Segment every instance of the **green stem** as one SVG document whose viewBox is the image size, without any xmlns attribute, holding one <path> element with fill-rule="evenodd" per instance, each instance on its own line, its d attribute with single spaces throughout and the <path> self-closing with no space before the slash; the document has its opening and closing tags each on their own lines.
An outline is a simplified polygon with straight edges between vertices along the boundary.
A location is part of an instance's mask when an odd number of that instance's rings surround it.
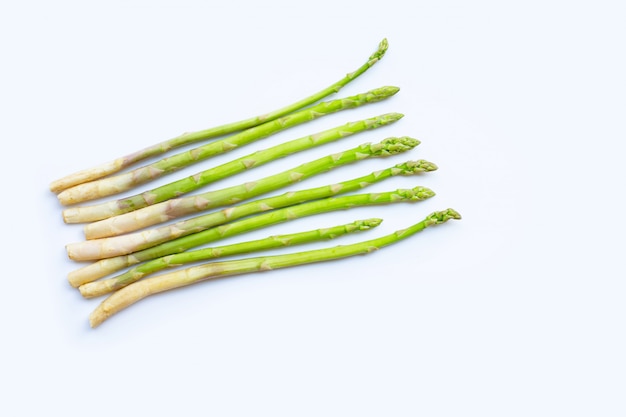
<svg viewBox="0 0 626 417">
<path fill-rule="evenodd" d="M 237 275 L 253 272 L 266 271 L 344 258 L 359 255 L 369 254 L 382 248 L 407 238 L 431 226 L 443 223 L 450 219 L 460 219 L 461 217 L 456 211 L 450 209 L 433 213 L 421 221 L 407 228 L 379 238 L 348 245 L 289 254 L 251 258 L 229 261 L 209 263 L 169 273 L 139 281 L 119 290 L 104 300 L 90 315 L 90 326 L 96 327 L 114 314 L 150 295 L 186 286 L 214 278 Z"/>
<path fill-rule="evenodd" d="M 145 159 L 163 154 L 171 149 L 208 139 L 247 129 L 281 117 L 314 103 L 321 99 L 339 91 L 343 87 L 366 71 L 383 57 L 388 47 L 387 39 L 383 39 L 380 43 L 377 50 L 369 57 L 368 61 L 361 66 L 355 71 L 348 74 L 335 83 L 306 98 L 284 107 L 265 114 L 201 131 L 183 134 L 177 137 L 154 145 L 101 165 L 74 173 L 51 183 L 50 190 L 57 193 L 76 185 L 101 178 L 119 171 Z"/>
<path fill-rule="evenodd" d="M 76 260 L 95 260 L 133 253 L 165 242 L 180 237 L 195 233 L 248 216 L 313 200 L 334 196 L 362 189 L 370 185 L 395 176 L 409 176 L 437 169 L 435 164 L 423 160 L 409 161 L 350 180 L 320 187 L 288 192 L 284 194 L 257 200 L 224 209 L 158 228 L 112 237 L 94 239 L 65 245 L 70 258 Z"/>
<path fill-rule="evenodd" d="M 85 298 L 91 298 L 103 295 L 115 291 L 141 279 L 146 276 L 167 268 L 177 267 L 181 265 L 254 252 L 288 246 L 299 245 L 324 240 L 333 239 L 350 233 L 367 230 L 378 226 L 383 220 L 375 218 L 356 221 L 352 223 L 333 227 L 289 234 L 272 236 L 261 239 L 228 245 L 202 249 L 175 254 L 159 258 L 139 265 L 120 275 L 113 278 L 86 283 L 78 288 Z"/>
<path fill-rule="evenodd" d="M 349 123 L 330 129 L 273 146 L 236 159 L 193 175 L 136 195 L 99 205 L 104 206 L 123 207 L 123 211 L 129 211 L 140 208 L 191 192 L 219 180 L 301 151 L 332 142 L 347 136 L 393 123 L 404 116 L 398 113 L 390 113 L 367 119 Z M 168 158 L 151 165 L 146 166 L 127 173 L 82 184 L 64 191 L 57 195 L 62 204 L 72 204 L 103 197 L 125 191 L 164 174 L 182 168 L 184 161 L 175 161 Z M 236 140 L 235 136 L 227 139 L 232 144 Z M 206 147 L 215 145 L 219 142 L 214 142 Z M 242 133 L 248 134 L 252 129 Z M 261 125 L 254 129 L 261 129 Z M 91 206 L 90 210 L 97 210 Z"/>
<path fill-rule="evenodd" d="M 406 137 L 388 138 L 376 144 L 367 143 L 345 151 L 323 157 L 277 174 L 242 184 L 187 197 L 171 199 L 133 211 L 120 214 L 118 207 L 106 207 L 93 211 L 86 207 L 65 210 L 64 215 L 67 223 L 91 221 L 104 217 L 105 219 L 85 226 L 86 237 L 95 234 L 99 237 L 105 237 L 127 233 L 183 216 L 237 203 L 293 184 L 315 175 L 321 174 L 337 167 L 370 157 L 383 157 L 407 151 L 418 145 L 420 141 Z"/>
<path fill-rule="evenodd" d="M 179 238 L 131 254 L 104 259 L 70 273 L 68 277 L 70 284 L 75 287 L 85 284 L 129 266 L 145 261 L 176 253 L 180 253 L 192 248 L 246 232 L 291 220 L 325 212 L 348 209 L 355 207 L 403 202 L 420 201 L 434 196 L 434 192 L 424 187 L 416 187 L 412 189 L 403 189 L 387 192 L 351 195 L 317 200 L 267 212 Z"/>
</svg>

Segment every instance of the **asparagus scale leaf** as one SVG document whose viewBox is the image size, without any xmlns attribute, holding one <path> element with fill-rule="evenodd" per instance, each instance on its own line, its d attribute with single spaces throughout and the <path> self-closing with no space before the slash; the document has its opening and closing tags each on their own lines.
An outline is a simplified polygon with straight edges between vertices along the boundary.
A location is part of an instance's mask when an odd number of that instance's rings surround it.
<svg viewBox="0 0 626 417">
<path fill-rule="evenodd" d="M 179 196 L 240 172 L 254 168 L 280 158 L 337 140 L 350 135 L 384 126 L 398 121 L 403 115 L 396 113 L 390 113 L 371 118 L 353 122 L 264 149 L 171 183 L 156 189 L 118 200 L 115 204 L 131 207 L 140 208 L 147 205 L 146 199 L 150 200 L 155 194 L 161 200 Z M 58 197 L 62 204 L 73 204 L 104 197 L 122 192 L 183 167 L 172 162 L 172 158 L 167 158 L 154 164 L 122 174 L 95 181 L 84 183 L 61 192 Z M 233 138 L 228 138 L 229 143 L 233 144 Z"/>
<path fill-rule="evenodd" d="M 395 176 L 405 176 L 414 175 L 438 169 L 436 165 L 424 160 L 404 162 L 385 169 L 346 181 L 320 187 L 288 192 L 281 195 L 256 200 L 174 223 L 174 224 L 123 235 L 89 240 L 65 245 L 70 259 L 100 259 L 129 254 L 160 244 L 173 239 L 195 233 L 248 216 L 309 201 L 333 196 L 359 190 L 373 184 Z"/>
<path fill-rule="evenodd" d="M 137 263 L 176 253 L 180 253 L 195 247 L 264 227 L 312 215 L 333 211 L 365 206 L 405 202 L 421 201 L 436 195 L 433 191 L 425 187 L 418 186 L 412 189 L 398 189 L 394 191 L 351 195 L 317 200 L 295 205 L 253 216 L 169 241 L 128 255 L 119 256 L 100 260 L 70 273 L 67 278 L 72 286 L 77 287 Z"/>
<path fill-rule="evenodd" d="M 171 220 L 187 215 L 209 210 L 218 207 L 234 204 L 287 186 L 346 164 L 372 157 L 384 157 L 411 150 L 421 142 L 410 137 L 392 137 L 375 144 L 367 143 L 348 150 L 330 155 L 311 161 L 288 170 L 253 181 L 234 186 L 186 197 L 171 199 L 133 211 L 127 208 L 109 207 L 105 214 L 102 210 L 90 211 L 86 207 L 67 209 L 64 213 L 67 222 L 78 222 L 90 221 L 104 216 L 111 217 L 84 226 L 86 236 L 108 237 L 130 232 Z"/>
<path fill-rule="evenodd" d="M 227 245 L 200 249 L 162 257 L 139 265 L 124 273 L 113 278 L 86 283 L 78 288 L 85 298 L 91 298 L 103 295 L 115 291 L 141 279 L 148 275 L 164 269 L 197 262 L 282 247 L 298 245 L 317 241 L 333 239 L 350 233 L 369 230 L 376 227 L 381 223 L 383 219 L 374 218 L 370 219 L 360 220 L 344 225 L 289 234 L 271 236 L 266 238 Z"/>
<path fill-rule="evenodd" d="M 228 134 L 253 127 L 258 125 L 281 117 L 312 104 L 325 97 L 337 92 L 347 84 L 361 75 L 379 61 L 384 55 L 389 46 L 387 40 L 383 39 L 379 44 L 377 49 L 364 64 L 354 71 L 349 73 L 338 81 L 310 96 L 282 108 L 255 117 L 196 132 L 186 133 L 172 139 L 164 141 L 95 167 L 83 170 L 54 181 L 50 185 L 50 191 L 57 193 L 76 185 L 101 178 L 119 171 L 145 159 L 163 154 L 172 149 L 200 141 Z"/>
<path fill-rule="evenodd" d="M 246 273 L 272 270 L 350 257 L 351 256 L 368 254 L 409 237 L 431 226 L 443 223 L 451 219 L 460 219 L 461 215 L 452 209 L 441 211 L 433 213 L 421 221 L 407 228 L 379 238 L 348 245 L 288 254 L 251 258 L 229 261 L 209 263 L 145 279 L 129 285 L 117 291 L 104 300 L 90 315 L 89 319 L 91 327 L 96 327 L 113 315 L 133 304 L 151 295 L 205 281 L 213 278 L 237 275 Z"/>
</svg>

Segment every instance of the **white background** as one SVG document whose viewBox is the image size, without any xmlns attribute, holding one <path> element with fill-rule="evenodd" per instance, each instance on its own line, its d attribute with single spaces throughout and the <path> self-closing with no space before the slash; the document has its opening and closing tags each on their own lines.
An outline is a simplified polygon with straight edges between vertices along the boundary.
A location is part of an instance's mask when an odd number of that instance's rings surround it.
<svg viewBox="0 0 626 417">
<path fill-rule="evenodd" d="M 626 416 L 626 371 L 623 164 L 626 108 L 625 9 L 620 1 L 336 1 L 294 2 L 270 0 L 257 2 L 68 2 L 3 2 L 0 8 L 0 102 L 3 172 L 3 274 L 1 295 L 0 415 L 123 415 L 308 416 Z M 54 179 L 180 134 L 267 112 L 321 89 L 361 65 L 384 36 L 391 43 L 386 58 L 335 96 L 353 95 L 383 85 L 398 85 L 402 91 L 387 101 L 323 118 L 194 167 L 189 173 L 280 142 L 389 111 L 406 114 L 399 123 L 284 159 L 212 186 L 216 189 L 273 173 L 320 156 L 393 135 L 410 135 L 423 141 L 414 151 L 386 160 L 370 160 L 336 170 L 291 187 L 301 189 L 347 179 L 409 159 L 425 158 L 439 164 L 440 170 L 420 177 L 392 179 L 371 188 L 379 191 L 424 184 L 438 193 L 427 202 L 357 209 L 307 218 L 235 238 L 227 242 L 334 225 L 372 216 L 386 219 L 377 230 L 305 247 L 322 247 L 376 237 L 416 222 L 433 210 L 454 207 L 464 219 L 434 228 L 372 255 L 312 266 L 208 282 L 144 300 L 92 330 L 86 318 L 100 300 L 85 300 L 67 284 L 66 274 L 78 266 L 66 258 L 64 244 L 81 239 L 81 227 L 62 224 L 60 205 L 46 187 Z"/>
</svg>

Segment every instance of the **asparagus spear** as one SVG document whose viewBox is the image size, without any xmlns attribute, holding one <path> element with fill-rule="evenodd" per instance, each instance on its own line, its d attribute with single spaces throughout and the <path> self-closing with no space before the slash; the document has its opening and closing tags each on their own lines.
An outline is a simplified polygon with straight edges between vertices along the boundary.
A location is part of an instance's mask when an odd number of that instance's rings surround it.
<svg viewBox="0 0 626 417">
<path fill-rule="evenodd" d="M 312 104 L 321 99 L 339 91 L 343 87 L 366 71 L 383 57 L 388 47 L 387 39 L 383 39 L 378 46 L 377 50 L 369 57 L 367 62 L 335 83 L 312 95 L 287 106 L 262 115 L 216 127 L 196 132 L 185 133 L 175 138 L 154 145 L 101 165 L 74 173 L 53 182 L 50 186 L 51 191 L 58 193 L 66 189 L 82 183 L 98 179 L 119 171 L 147 158 L 163 154 L 171 149 L 185 145 L 247 129 L 289 114 L 297 110 Z"/>
<path fill-rule="evenodd" d="M 297 152 L 334 141 L 353 134 L 387 125 L 399 120 L 404 115 L 397 113 L 391 113 L 376 117 L 349 123 L 327 130 L 264 149 L 171 183 L 146 192 L 104 204 L 108 206 L 128 207 L 136 209 L 187 193 L 219 180 Z M 171 164 L 172 158 L 167 158 L 154 164 L 127 173 L 82 184 L 63 191 L 57 196 L 62 204 L 72 204 L 103 197 L 131 189 L 135 186 L 160 176 L 170 170 L 178 169 L 183 166 L 179 163 Z M 225 139 L 233 145 L 234 137 Z M 218 142 L 213 142 L 210 146 L 214 146 Z M 253 129 L 241 133 L 246 134 Z M 261 129 L 262 125 L 254 129 Z"/>
<path fill-rule="evenodd" d="M 95 206 L 93 210 L 87 207 L 79 207 L 65 210 L 63 214 L 67 223 L 85 222 L 106 218 L 104 220 L 85 226 L 86 234 L 90 234 L 92 230 L 102 230 L 101 236 L 111 236 L 133 231 L 183 216 L 242 201 L 289 185 L 340 166 L 370 157 L 382 157 L 407 151 L 418 145 L 418 140 L 406 137 L 388 138 L 376 144 L 367 143 L 339 153 L 326 156 L 285 171 L 254 181 L 242 184 L 187 197 L 171 199 L 133 211 L 129 208 Z M 157 195 L 153 199 L 158 200 Z"/>
<path fill-rule="evenodd" d="M 219 262 L 205 264 L 169 273 L 139 281 L 119 290 L 104 300 L 89 316 L 90 326 L 94 328 L 116 313 L 150 295 L 186 286 L 214 278 L 237 275 L 252 272 L 266 271 L 344 258 L 357 255 L 365 255 L 409 237 L 431 226 L 443 223 L 450 219 L 461 219 L 460 215 L 452 209 L 432 213 L 423 220 L 407 228 L 382 237 L 348 245 L 282 255 L 278 255 Z"/>
<path fill-rule="evenodd" d="M 72 286 L 77 287 L 137 263 L 177 253 L 221 239 L 287 221 L 310 215 L 362 206 L 404 202 L 420 201 L 434 196 L 434 191 L 424 187 L 416 187 L 412 189 L 400 189 L 389 192 L 353 195 L 317 200 L 275 210 L 226 224 L 176 239 L 127 255 L 119 256 L 100 260 L 80 269 L 70 272 L 68 279 Z"/>
<path fill-rule="evenodd" d="M 76 260 L 93 260 L 128 254 L 160 244 L 173 239 L 195 233 L 247 216 L 270 210 L 289 206 L 307 201 L 328 197 L 361 189 L 372 184 L 394 176 L 402 175 L 406 176 L 436 170 L 436 164 L 423 160 L 409 161 L 347 181 L 320 187 L 285 193 L 281 195 L 257 200 L 165 226 L 144 231 L 112 237 L 95 239 L 66 245 L 67 252 L 70 258 Z"/>
<path fill-rule="evenodd" d="M 175 267 L 186 264 L 230 256 L 266 250 L 280 247 L 296 245 L 334 238 L 350 233 L 367 230 L 378 226 L 383 220 L 374 218 L 372 219 L 360 220 L 349 224 L 304 232 L 282 235 L 271 236 L 266 238 L 228 245 L 201 249 L 162 257 L 142 264 L 114 278 L 87 283 L 79 287 L 81 294 L 86 298 L 92 298 L 110 293 L 126 286 L 148 275 L 163 269 Z"/>
<path fill-rule="evenodd" d="M 153 180 L 210 157 L 227 152 L 235 148 L 266 137 L 278 132 L 338 111 L 357 107 L 382 100 L 392 96 L 400 89 L 396 87 L 382 87 L 356 96 L 320 103 L 314 106 L 246 130 L 237 134 L 161 160 L 121 175 L 78 185 L 62 192 L 57 196 L 60 202 L 65 205 L 78 203 L 128 190 L 136 186 Z M 119 205 L 132 207 L 136 204 L 147 205 L 154 194 L 150 191 L 138 196 L 134 199 L 123 199 L 119 201 Z"/>
</svg>

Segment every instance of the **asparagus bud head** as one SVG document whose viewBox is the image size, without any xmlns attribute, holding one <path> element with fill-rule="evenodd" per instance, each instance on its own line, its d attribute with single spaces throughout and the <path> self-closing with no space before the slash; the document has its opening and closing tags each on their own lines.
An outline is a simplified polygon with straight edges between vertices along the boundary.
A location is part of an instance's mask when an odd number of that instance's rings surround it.
<svg viewBox="0 0 626 417">
<path fill-rule="evenodd" d="M 433 163 L 425 160 L 417 160 L 415 161 L 407 161 L 403 163 L 398 164 L 392 167 L 391 170 L 393 176 L 401 175 L 406 176 L 418 174 L 424 172 L 428 172 L 432 171 L 437 170 L 438 167 Z"/>
<path fill-rule="evenodd" d="M 365 120 L 366 126 L 369 130 L 370 129 L 382 126 L 393 123 L 399 120 L 405 116 L 401 113 L 397 113 L 389 113 L 381 115 L 375 118 L 370 118 Z"/>
<path fill-rule="evenodd" d="M 373 156 L 388 156 L 398 154 L 412 149 L 420 144 L 419 140 L 408 137 L 390 137 L 376 144 L 370 144 L 370 154 Z"/>
<path fill-rule="evenodd" d="M 386 52 L 388 48 L 388 42 L 386 38 L 385 38 L 379 43 L 378 47 L 377 51 L 376 51 L 370 56 L 369 60 L 371 61 L 375 60 L 379 60 L 383 57 Z"/>
<path fill-rule="evenodd" d="M 418 186 L 411 189 L 400 189 L 396 190 L 395 195 L 396 193 L 398 199 L 401 200 L 418 201 L 427 199 L 435 196 L 435 192 L 428 188 L 420 186 Z"/>
<path fill-rule="evenodd" d="M 379 218 L 373 218 L 369 219 L 361 220 L 356 221 L 348 227 L 352 230 L 356 230 L 363 231 L 379 226 L 382 222 L 383 220 Z"/>
<path fill-rule="evenodd" d="M 400 90 L 398 87 L 390 86 L 384 86 L 353 96 L 328 102 L 320 103 L 321 106 L 327 106 L 331 108 L 337 107 L 341 109 L 348 109 L 357 107 L 365 104 L 378 102 L 386 99 L 396 94 Z M 319 115 L 315 113 L 314 118 L 318 117 Z"/>
<path fill-rule="evenodd" d="M 365 93 L 367 97 L 367 102 L 376 102 L 385 99 L 394 95 L 399 92 L 400 88 L 393 86 L 384 86 L 369 91 Z"/>
<path fill-rule="evenodd" d="M 450 208 L 449 209 L 432 213 L 425 219 L 427 226 L 430 226 L 444 223 L 451 219 L 460 220 L 461 216 L 458 212 Z"/>
<path fill-rule="evenodd" d="M 429 172 L 434 171 L 438 169 L 437 165 L 431 162 L 424 160 L 418 160 L 416 161 L 411 161 L 407 162 L 407 171 L 410 171 L 411 173 L 420 172 Z"/>
</svg>

